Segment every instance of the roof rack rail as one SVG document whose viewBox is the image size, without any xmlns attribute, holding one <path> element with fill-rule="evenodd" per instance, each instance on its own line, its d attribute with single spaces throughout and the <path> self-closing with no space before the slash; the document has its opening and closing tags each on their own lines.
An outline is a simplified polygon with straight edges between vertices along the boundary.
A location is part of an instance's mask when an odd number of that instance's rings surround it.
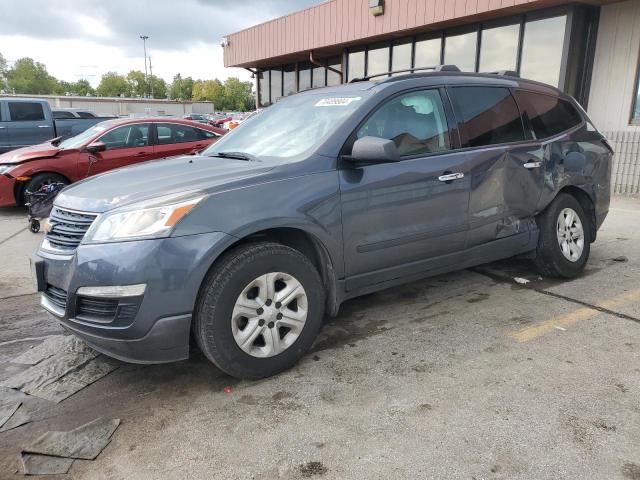
<svg viewBox="0 0 640 480">
<path fill-rule="evenodd" d="M 517 77 L 520 78 L 520 76 L 516 71 L 510 70 L 503 70 L 499 71 L 487 72 L 490 74 L 496 75 L 503 76 Z"/>
<path fill-rule="evenodd" d="M 449 72 L 462 72 L 456 65 L 436 65 L 438 66 L 420 67 L 411 69 L 407 69 L 391 71 L 381 73 L 377 74 L 354 78 L 349 81 L 349 83 L 353 83 L 358 82 L 367 81 L 373 78 L 403 73 L 413 73 L 421 71 Z"/>
</svg>

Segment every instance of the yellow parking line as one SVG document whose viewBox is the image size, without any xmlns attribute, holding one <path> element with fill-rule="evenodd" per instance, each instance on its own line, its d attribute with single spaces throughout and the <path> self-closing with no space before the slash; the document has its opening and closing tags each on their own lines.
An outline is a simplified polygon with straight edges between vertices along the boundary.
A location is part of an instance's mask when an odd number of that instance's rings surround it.
<svg viewBox="0 0 640 480">
<path fill-rule="evenodd" d="M 582 307 L 567 314 L 558 316 L 548 320 L 517 331 L 512 332 L 508 335 L 519 342 L 525 342 L 549 332 L 557 327 L 564 327 L 586 319 L 592 318 L 602 312 L 593 308 L 587 307 Z M 640 289 L 636 289 L 607 299 L 597 304 L 597 308 L 602 308 L 610 310 L 640 300 Z"/>
</svg>

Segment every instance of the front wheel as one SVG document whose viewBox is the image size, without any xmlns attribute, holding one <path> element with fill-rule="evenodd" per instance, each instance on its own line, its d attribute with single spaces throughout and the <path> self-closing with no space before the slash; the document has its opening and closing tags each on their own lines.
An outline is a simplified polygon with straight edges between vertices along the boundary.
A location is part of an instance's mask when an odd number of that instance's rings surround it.
<svg viewBox="0 0 640 480">
<path fill-rule="evenodd" d="M 274 375 L 293 366 L 311 346 L 322 324 L 325 294 L 319 274 L 307 257 L 295 249 L 279 244 L 266 242 L 240 246 L 227 253 L 207 276 L 201 289 L 194 316 L 194 335 L 198 345 L 208 359 L 226 373 L 235 377 L 247 379 L 258 379 Z"/>
<path fill-rule="evenodd" d="M 535 262 L 537 267 L 541 274 L 548 277 L 569 278 L 575 277 L 581 273 L 587 263 L 590 253 L 590 235 L 589 220 L 580 204 L 575 197 L 561 192 L 538 218 L 538 226 L 540 231 Z"/>
</svg>

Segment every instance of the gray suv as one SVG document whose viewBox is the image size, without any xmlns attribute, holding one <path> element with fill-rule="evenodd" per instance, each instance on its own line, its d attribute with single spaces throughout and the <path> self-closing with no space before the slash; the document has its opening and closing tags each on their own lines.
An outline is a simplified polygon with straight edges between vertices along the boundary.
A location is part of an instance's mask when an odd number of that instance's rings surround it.
<svg viewBox="0 0 640 480">
<path fill-rule="evenodd" d="M 231 376 L 254 379 L 270 376 L 293 366 L 311 346 L 326 316 L 335 316 L 344 300 L 429 276 L 526 253 L 544 276 L 571 278 L 581 273 L 609 207 L 612 150 L 575 100 L 552 87 L 505 74 L 467 74 L 450 67 L 429 72 L 370 79 L 289 96 L 253 117 L 198 155 L 183 156 L 112 171 L 66 188 L 57 198 L 41 246 L 31 259 L 43 306 L 67 328 L 97 350 L 126 361 L 147 363 L 176 361 L 188 358 L 191 335 L 207 358 Z"/>
</svg>

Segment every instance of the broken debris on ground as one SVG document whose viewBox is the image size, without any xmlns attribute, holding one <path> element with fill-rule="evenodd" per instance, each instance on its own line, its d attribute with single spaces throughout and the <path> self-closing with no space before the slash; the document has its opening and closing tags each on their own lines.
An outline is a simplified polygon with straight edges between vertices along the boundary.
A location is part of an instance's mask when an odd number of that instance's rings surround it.
<svg viewBox="0 0 640 480">
<path fill-rule="evenodd" d="M 66 474 L 75 460 L 71 458 L 55 457 L 46 455 L 30 454 L 22 454 L 23 471 L 25 475 L 45 475 Z"/>
</svg>

